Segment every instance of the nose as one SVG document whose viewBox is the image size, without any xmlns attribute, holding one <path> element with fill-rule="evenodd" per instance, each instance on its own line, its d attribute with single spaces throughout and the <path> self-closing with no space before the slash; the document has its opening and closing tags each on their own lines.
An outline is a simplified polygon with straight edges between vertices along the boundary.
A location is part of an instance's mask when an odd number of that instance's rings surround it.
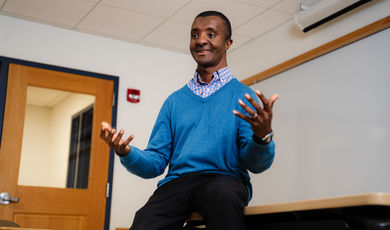
<svg viewBox="0 0 390 230">
<path fill-rule="evenodd" d="M 196 42 L 197 42 L 198 45 L 205 45 L 208 41 L 207 35 L 204 33 L 200 33 L 199 37 Z"/>
</svg>

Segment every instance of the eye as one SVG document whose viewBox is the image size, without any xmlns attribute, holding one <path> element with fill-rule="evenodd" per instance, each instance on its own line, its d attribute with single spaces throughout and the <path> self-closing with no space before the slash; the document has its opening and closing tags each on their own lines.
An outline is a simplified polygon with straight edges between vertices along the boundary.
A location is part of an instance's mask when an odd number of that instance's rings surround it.
<svg viewBox="0 0 390 230">
<path fill-rule="evenodd" d="M 217 35 L 214 33 L 210 33 L 208 34 L 209 38 L 213 38 Z"/>
<path fill-rule="evenodd" d="M 191 38 L 196 39 L 199 37 L 198 34 L 191 34 Z"/>
</svg>

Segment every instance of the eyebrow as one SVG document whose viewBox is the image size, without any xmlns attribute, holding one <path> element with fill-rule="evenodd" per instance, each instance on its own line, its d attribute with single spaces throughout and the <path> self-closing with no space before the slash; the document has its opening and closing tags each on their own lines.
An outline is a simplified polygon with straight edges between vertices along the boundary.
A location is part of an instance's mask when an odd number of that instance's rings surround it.
<svg viewBox="0 0 390 230">
<path fill-rule="evenodd" d="M 208 27 L 207 26 L 206 31 L 218 32 L 218 30 L 216 28 L 212 27 Z M 201 30 L 197 28 L 193 28 L 192 30 L 191 28 L 191 34 L 193 32 L 197 32 Z"/>
</svg>

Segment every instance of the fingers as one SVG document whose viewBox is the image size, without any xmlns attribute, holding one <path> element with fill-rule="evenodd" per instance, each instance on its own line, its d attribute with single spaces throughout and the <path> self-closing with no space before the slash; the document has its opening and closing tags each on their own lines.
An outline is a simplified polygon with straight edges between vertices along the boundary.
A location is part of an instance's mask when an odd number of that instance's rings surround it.
<svg viewBox="0 0 390 230">
<path fill-rule="evenodd" d="M 114 135 L 116 135 L 116 131 L 115 129 L 111 129 L 111 130 L 108 134 L 106 140 L 106 142 L 110 144 L 111 145 L 113 144 L 113 140 L 112 142 Z"/>
<path fill-rule="evenodd" d="M 263 116 L 264 115 L 264 111 L 263 110 L 257 102 L 257 101 L 252 98 L 249 94 L 245 94 L 245 98 L 248 100 L 255 110 L 254 110 L 246 104 L 241 100 L 238 101 L 239 105 L 250 115 L 248 116 L 247 116 L 238 112 L 239 111 L 234 110 L 233 113 L 239 117 L 247 121 L 252 124 L 257 118 L 257 115 Z"/>
<path fill-rule="evenodd" d="M 252 117 L 256 115 L 257 112 L 252 110 L 252 109 L 241 100 L 238 101 L 238 102 L 241 107 L 251 116 L 252 116 Z"/>
<path fill-rule="evenodd" d="M 249 94 L 245 94 L 245 97 L 249 103 L 253 106 L 253 108 L 244 103 L 241 99 L 238 102 L 245 112 L 249 114 L 249 115 L 241 113 L 236 110 L 233 110 L 233 114 L 249 123 L 255 135 L 259 137 L 264 136 L 272 130 L 272 126 L 271 128 L 273 114 L 272 113 L 273 106 L 278 97 L 280 96 L 276 94 L 270 97 L 269 99 L 264 96 L 260 91 L 256 91 L 256 94 L 262 102 L 263 106 L 262 106 L 253 98 Z"/>
<path fill-rule="evenodd" d="M 267 99 L 261 92 L 257 90 L 255 93 L 260 99 L 262 101 L 264 110 L 268 112 L 272 112 L 273 105 L 276 100 L 277 100 L 279 96 L 278 94 L 274 94 L 270 99 Z"/>
<path fill-rule="evenodd" d="M 107 137 L 107 133 L 105 132 L 111 132 L 111 127 L 108 123 L 104 122 L 102 122 L 101 124 L 102 128 L 101 126 L 100 139 L 101 137 L 104 141 Z"/>
<path fill-rule="evenodd" d="M 233 112 L 236 116 L 237 115 L 241 114 L 242 116 L 238 116 L 244 119 L 245 118 L 241 117 L 244 116 L 248 119 L 245 120 L 257 117 L 257 114 L 262 116 L 266 116 L 266 114 L 272 114 L 273 104 L 274 106 L 275 101 L 279 98 L 279 94 L 275 94 L 268 99 L 259 91 L 256 91 L 256 95 L 259 97 L 263 104 L 263 109 L 257 102 L 257 101 L 252 98 L 249 94 L 245 94 L 245 97 L 251 104 L 254 107 L 255 111 L 241 100 L 238 101 L 239 105 L 251 116 L 246 116 L 242 114 L 237 111 Z"/>
<path fill-rule="evenodd" d="M 260 99 L 263 104 L 263 107 L 265 111 L 269 112 L 270 110 L 270 105 L 269 101 L 261 92 L 257 90 L 256 93 L 256 94 Z"/>
<path fill-rule="evenodd" d="M 116 152 L 121 153 L 127 152 L 126 149 L 130 142 L 134 139 L 134 135 L 133 134 L 128 137 L 125 141 L 123 141 L 124 129 L 120 130 L 117 134 L 116 129 L 115 129 L 111 127 L 108 123 L 104 122 L 101 123 L 102 126 L 100 134 L 100 138 L 104 140 L 110 147 L 116 151 Z"/>
<path fill-rule="evenodd" d="M 271 108 L 272 110 L 274 102 L 280 97 L 278 96 L 280 95 L 276 94 L 274 95 L 270 98 L 270 102 Z"/>
<path fill-rule="evenodd" d="M 121 129 L 117 135 L 116 132 L 112 138 L 112 141 L 115 146 L 120 144 L 120 142 L 124 133 L 123 129 L 122 131 Z"/>
<path fill-rule="evenodd" d="M 104 140 L 104 141 L 108 143 L 110 133 L 112 132 L 112 128 L 108 123 L 104 122 L 101 123 L 102 126 L 100 134 L 100 138 Z"/>
<path fill-rule="evenodd" d="M 250 123 L 254 122 L 253 121 L 252 122 L 251 117 L 249 117 L 235 110 L 233 110 L 233 114 L 242 119 Z"/>
<path fill-rule="evenodd" d="M 255 113 L 258 113 L 260 113 L 258 114 L 262 113 L 262 109 L 258 103 L 257 102 L 257 101 L 252 98 L 249 94 L 245 94 L 245 97 L 250 103 L 254 108 L 257 111 L 254 111 L 256 112 L 254 113 L 250 113 L 252 116 L 255 115 Z"/>
<path fill-rule="evenodd" d="M 103 130 L 104 129 L 111 129 L 111 127 L 108 123 L 103 121 L 101 124 Z"/>
<path fill-rule="evenodd" d="M 131 134 L 126 140 L 126 141 L 122 144 L 126 146 L 129 145 L 130 142 L 134 139 L 135 135 L 133 134 Z"/>
</svg>

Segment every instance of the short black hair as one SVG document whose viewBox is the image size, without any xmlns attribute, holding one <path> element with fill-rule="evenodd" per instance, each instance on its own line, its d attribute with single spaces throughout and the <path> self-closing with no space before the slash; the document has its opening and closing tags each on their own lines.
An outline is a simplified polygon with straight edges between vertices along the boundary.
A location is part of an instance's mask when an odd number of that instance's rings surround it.
<svg viewBox="0 0 390 230">
<path fill-rule="evenodd" d="M 220 17 L 224 22 L 225 26 L 225 39 L 227 40 L 231 39 L 232 33 L 231 24 L 229 20 L 223 13 L 216 11 L 204 11 L 197 15 L 195 18 L 201 17 L 214 16 Z"/>
</svg>

